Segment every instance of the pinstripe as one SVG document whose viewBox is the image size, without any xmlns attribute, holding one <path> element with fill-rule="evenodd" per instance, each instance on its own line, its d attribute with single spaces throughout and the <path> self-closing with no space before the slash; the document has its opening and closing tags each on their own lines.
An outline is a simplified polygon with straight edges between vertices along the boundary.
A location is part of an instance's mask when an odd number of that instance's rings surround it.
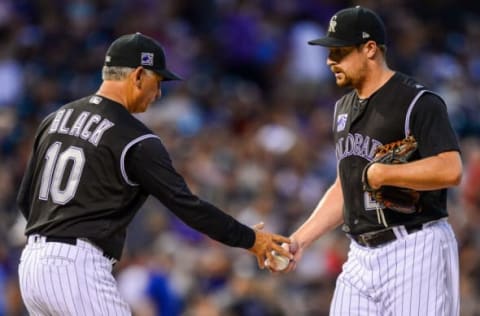
<svg viewBox="0 0 480 316">
<path fill-rule="evenodd" d="M 344 292 L 342 297 L 342 305 L 341 303 L 342 308 L 342 312 L 343 314 L 343 309 L 350 312 L 349 313 L 350 315 L 351 307 L 351 298 L 353 294 L 352 285 L 350 284 L 349 283 L 347 288 L 346 286 L 346 289 L 347 293 Z M 343 303 L 344 299 L 345 301 L 345 303 Z"/>
<path fill-rule="evenodd" d="M 439 279 L 442 277 L 440 271 L 440 266 L 439 269 L 436 269 L 436 274 L 437 274 L 435 286 L 435 297 L 439 296 L 438 295 L 438 289 Z M 435 300 L 435 311 L 438 310 L 438 304 L 441 304 L 441 301 L 437 300 Z M 440 236 L 436 236 L 437 238 Z M 440 249 L 438 251 L 439 253 L 440 251 Z M 439 248 L 441 247 L 440 246 L 439 244 Z M 435 234 L 438 235 L 438 233 Z"/>
<path fill-rule="evenodd" d="M 54 254 L 54 250 L 58 250 L 59 246 L 55 243 L 53 243 L 51 247 L 50 247 L 52 252 L 51 253 L 53 258 L 52 261 L 52 265 L 48 265 L 49 276 L 51 281 L 50 284 L 52 289 L 53 295 L 57 304 L 56 306 L 61 307 L 62 305 L 57 294 L 57 290 L 59 290 L 62 286 L 62 282 L 58 279 L 58 269 L 56 269 L 57 264 L 57 260 L 58 261 L 62 259 L 58 259 L 59 255 L 59 251 L 55 251 L 58 253 Z M 58 313 L 58 309 L 63 310 L 63 308 L 55 308 L 55 309 Z M 53 273 L 54 270 L 56 270 L 57 274 Z M 56 275 L 57 277 L 55 280 Z"/>
<path fill-rule="evenodd" d="M 75 265 L 78 267 L 73 269 L 73 274 L 74 272 L 77 287 L 77 291 L 78 290 L 81 288 L 84 289 L 81 285 L 78 270 L 79 264 L 81 260 L 84 260 L 84 258 L 79 258 L 79 249 L 77 246 L 76 250 Z M 80 299 L 80 305 L 83 311 L 83 315 L 87 315 L 87 311 L 82 293 L 84 291 L 78 291 L 75 293 L 77 293 L 76 298 Z"/>
<path fill-rule="evenodd" d="M 422 283 L 420 284 L 419 285 L 419 293 L 421 294 L 416 296 L 417 304 L 417 315 L 423 315 L 420 312 L 422 305 L 420 301 L 420 298 L 424 298 L 425 296 L 428 292 L 428 283 L 425 283 L 426 279 L 423 274 L 424 268 L 427 263 L 425 260 L 425 246 L 426 242 L 429 238 L 429 234 L 425 234 L 424 238 L 422 240 L 421 247 L 422 245 L 421 257 L 420 264 L 421 262 L 420 271 L 420 275 Z M 420 234 L 416 234 L 417 237 Z M 427 293 L 424 292 L 426 291 Z"/>
<path fill-rule="evenodd" d="M 91 312 L 92 313 L 89 314 L 94 315 L 94 308 L 92 299 L 91 294 L 91 287 L 89 283 L 88 274 L 89 271 L 87 266 L 89 262 L 88 257 L 88 252 L 87 254 L 83 256 L 83 276 L 82 281 L 84 281 L 84 286 L 85 291 L 84 292 L 87 297 L 88 295 L 88 298 L 83 301 L 89 303 Z M 82 252 L 84 252 L 85 254 L 85 252 L 82 248 Z"/>
<path fill-rule="evenodd" d="M 339 294 L 339 298 L 337 304 L 337 308 L 339 312 L 340 315 L 343 314 L 343 300 L 345 293 L 346 289 L 346 285 L 344 281 L 342 280 L 341 292 L 340 290 Z"/>
<path fill-rule="evenodd" d="M 61 285 L 61 284 L 54 282 L 53 277 L 54 277 L 54 273 L 52 273 L 53 268 L 54 270 L 54 265 L 55 261 L 53 260 L 52 259 L 51 265 L 45 266 L 45 270 L 50 280 L 50 282 L 46 285 L 50 287 L 49 292 L 49 296 L 50 296 L 55 300 L 55 304 L 54 305 L 50 305 L 52 312 L 54 315 L 57 311 L 59 306 L 61 306 L 61 305 L 57 297 L 55 289 L 56 288 Z M 54 306 L 57 308 L 52 308 L 52 306 Z"/>
<path fill-rule="evenodd" d="M 460 308 L 459 304 L 460 300 L 459 295 L 454 295 L 459 293 L 459 281 L 457 281 L 459 278 L 458 274 L 459 268 L 459 260 L 457 252 L 451 249 L 457 250 L 458 246 L 454 237 L 453 231 L 451 227 L 447 227 L 448 231 L 449 238 L 452 244 L 449 248 L 449 252 L 452 263 L 452 267 L 449 269 L 450 273 L 452 286 L 457 288 L 452 295 L 454 299 L 452 303 L 452 314 L 454 315 L 459 314 L 459 310 Z M 452 275 L 452 271 L 454 275 Z"/>
<path fill-rule="evenodd" d="M 410 289 L 410 300 L 409 298 L 410 306 L 410 315 L 413 315 L 412 312 L 414 295 L 413 294 L 414 286 L 416 282 L 415 283 L 415 278 L 416 266 L 415 268 L 416 261 L 417 241 L 417 236 L 418 234 L 413 235 L 415 236 L 414 241 L 415 239 L 413 250 L 413 257 L 411 261 L 413 263 L 411 267 L 410 266 L 411 274 L 411 281 L 412 285 Z M 407 257 L 403 259 L 407 259 Z"/>
<path fill-rule="evenodd" d="M 107 315 L 110 315 L 110 307 L 113 305 L 114 309 L 116 306 L 115 302 L 114 304 L 108 304 L 108 291 L 107 293 L 108 288 L 105 288 L 105 290 L 102 289 L 101 292 L 103 299 L 104 308 L 107 313 Z M 98 262 L 100 265 L 100 267 L 96 269 L 96 271 L 100 271 L 103 274 L 98 277 L 100 279 L 104 279 L 108 280 L 109 278 L 107 277 L 111 276 L 110 274 L 106 273 L 106 272 L 101 263 L 102 262 Z M 115 313 L 115 309 L 113 315 L 121 315 L 121 313 Z"/>
<path fill-rule="evenodd" d="M 41 285 L 44 285 L 40 287 L 43 288 L 43 295 L 42 297 L 46 298 L 47 304 L 47 306 L 53 306 L 52 302 L 51 301 L 51 296 L 47 288 L 46 273 L 47 275 L 46 270 L 50 264 L 49 260 L 47 256 L 47 248 L 43 247 L 41 251 L 41 255 L 39 263 L 41 280 L 39 279 Z M 49 314 L 51 313 L 50 308 L 47 307 L 48 312 Z M 46 262 L 41 262 L 44 261 Z"/>
<path fill-rule="evenodd" d="M 101 282 L 95 282 L 95 289 L 97 294 L 98 304 L 99 308 L 102 313 L 102 315 L 110 315 L 108 308 L 109 305 L 106 300 L 104 291 L 102 289 Z M 103 270 L 101 266 L 97 267 L 96 263 L 92 255 L 93 272 L 94 270 L 95 274 L 95 279 L 97 280 L 101 280 L 103 279 L 101 275 L 99 275 L 99 271 Z"/>
<path fill-rule="evenodd" d="M 373 295 L 375 296 L 376 292 L 374 275 L 373 270 L 372 262 L 372 258 L 373 254 L 375 251 L 369 251 L 371 252 L 366 252 L 367 256 L 366 257 L 366 265 L 368 265 L 367 269 L 371 277 L 371 280 L 369 286 L 371 287 Z"/>
<path fill-rule="evenodd" d="M 38 258 L 35 260 L 35 266 L 34 270 L 36 275 L 35 278 L 35 279 L 37 283 L 37 288 L 39 296 L 43 298 L 44 296 L 45 298 L 45 292 L 44 294 L 43 288 L 41 284 L 42 272 L 41 263 L 40 261 L 42 257 L 42 252 L 44 252 L 40 249 L 36 249 Z M 45 312 L 47 314 L 48 314 L 46 310 Z"/>
<path fill-rule="evenodd" d="M 361 303 L 361 296 L 359 292 L 357 292 L 358 301 L 357 304 L 357 314 L 359 315 L 361 314 L 361 310 L 360 307 L 362 306 Z M 368 300 L 367 303 L 368 305 Z"/>
<path fill-rule="evenodd" d="M 446 258 L 445 257 L 446 264 L 444 267 L 444 277 L 446 282 L 444 283 L 449 284 L 449 277 L 447 269 L 450 266 L 449 261 L 450 260 L 447 252 L 444 250 L 443 252 Z M 440 228 L 443 235 L 442 238 L 443 236 L 442 240 L 445 240 L 446 238 L 445 228 L 442 225 Z M 447 309 L 447 304 L 448 303 L 444 302 L 443 307 L 443 314 L 446 315 Z M 446 249 L 445 248 L 446 241 L 443 245 L 444 248 L 442 249 Z M 446 296 L 447 293 L 442 293 L 442 295 Z"/>
<path fill-rule="evenodd" d="M 66 266 L 61 267 L 63 271 L 58 271 L 59 275 L 61 275 L 64 280 L 66 279 L 66 281 L 63 281 L 62 291 L 64 300 L 65 302 L 66 309 L 73 313 L 75 315 L 79 315 L 78 311 L 77 310 L 76 305 L 71 289 L 70 273 L 69 273 L 71 268 L 73 265 L 71 264 Z"/>
<path fill-rule="evenodd" d="M 53 305 L 52 296 L 48 288 L 48 270 L 47 272 L 48 267 L 52 264 L 50 259 L 49 259 L 42 257 L 40 262 L 41 278 L 42 278 L 40 283 L 43 290 L 44 294 L 47 299 L 47 305 L 46 307 L 49 314 L 53 314 L 50 307 Z M 44 252 L 48 252 L 46 248 Z M 44 260 L 44 262 L 41 261 Z"/>
<path fill-rule="evenodd" d="M 430 295 L 434 301 L 437 293 L 438 271 L 440 269 L 436 269 L 437 271 L 436 270 L 437 275 L 435 276 L 433 273 L 429 274 L 429 287 L 430 289 L 428 293 L 428 299 L 429 303 L 431 299 Z M 438 259 L 435 255 L 440 252 L 439 251 L 439 247 L 440 243 L 434 243 L 435 240 L 441 240 L 438 238 L 438 234 L 436 230 L 432 230 L 432 236 L 431 236 L 433 247 L 429 248 L 431 249 L 430 262 L 432 267 Z M 428 304 L 427 309 L 427 315 L 430 308 L 433 308 L 432 312 L 434 313 L 436 309 L 435 310 L 435 306 L 431 306 L 431 304 Z M 433 289 L 434 293 L 431 293 Z"/>
<path fill-rule="evenodd" d="M 118 315 L 123 315 L 125 314 L 122 307 L 123 307 L 123 299 L 121 299 L 120 294 L 116 291 L 108 291 L 113 293 L 111 293 L 112 297 L 112 301 L 114 302 L 113 306 L 115 307 L 115 311 L 119 309 L 119 312 L 115 314 Z M 110 279 L 113 285 L 114 283 L 115 285 L 115 281 L 113 278 L 109 277 L 106 278 L 109 279 Z"/>
<path fill-rule="evenodd" d="M 394 293 L 393 291 L 394 299 L 395 297 L 399 297 L 399 292 L 398 294 L 399 289 L 398 282 L 399 282 L 398 273 L 398 247 L 395 247 L 395 252 L 394 250 L 395 258 L 395 273 L 393 279 Z M 396 302 L 393 298 L 392 306 L 392 310 L 395 310 L 396 308 Z"/>
<path fill-rule="evenodd" d="M 450 314 L 455 315 L 459 314 L 459 305 L 458 273 L 459 269 L 458 262 L 458 256 L 456 251 L 457 245 L 453 232 L 450 226 L 446 225 L 440 226 L 444 229 L 445 233 L 445 238 L 448 242 L 444 245 L 449 247 L 445 250 L 448 257 L 448 268 L 446 272 L 449 281 L 448 285 L 453 293 L 445 293 L 446 295 L 450 294 L 452 298 L 449 305 Z"/>
<path fill-rule="evenodd" d="M 98 304 L 102 315 L 110 315 L 109 307 L 112 305 L 115 311 L 115 303 L 109 304 L 107 299 L 108 297 L 108 292 L 107 292 L 109 288 L 105 282 L 95 282 L 95 290 L 97 293 Z M 95 271 L 95 280 L 105 280 L 103 269 L 104 270 L 97 257 L 95 257 L 92 252 L 92 259 L 93 271 Z"/>
<path fill-rule="evenodd" d="M 87 309 L 85 300 L 84 295 L 84 289 L 82 285 L 81 286 L 82 277 L 86 274 L 84 273 L 86 272 L 81 270 L 81 264 L 84 259 L 85 261 L 85 259 L 81 250 L 81 248 L 77 247 L 76 246 L 76 251 L 75 268 L 73 269 L 75 273 L 77 284 L 77 296 L 80 300 L 82 309 L 84 314 L 87 315 Z M 79 271 L 82 272 L 79 277 Z"/>
<path fill-rule="evenodd" d="M 348 303 L 347 299 L 351 294 L 350 287 L 344 281 L 343 285 L 342 298 L 340 305 L 340 311 L 341 311 L 340 315 L 347 313 L 350 314 L 349 312 L 350 310 L 347 305 Z"/>
<path fill-rule="evenodd" d="M 115 285 L 110 283 L 111 274 L 107 272 L 102 261 L 98 260 L 97 263 L 100 267 L 101 268 L 96 270 L 100 272 L 101 272 L 100 276 L 98 277 L 105 280 L 105 284 L 109 285 L 102 289 L 101 288 L 104 299 L 105 307 L 108 313 L 109 316 L 110 314 L 110 308 L 114 309 L 113 310 L 113 315 L 123 315 L 121 308 L 119 312 L 117 312 L 118 307 L 119 307 L 117 303 L 114 299 L 116 293 L 115 289 Z M 109 293 L 110 292 L 112 292 L 112 298 L 110 299 Z M 109 305 L 109 298 L 111 303 Z"/>
<path fill-rule="evenodd" d="M 342 282 L 342 289 L 340 297 L 339 305 L 340 309 L 340 314 L 343 314 L 343 308 L 344 306 L 343 301 L 345 296 L 345 292 L 347 289 L 346 283 L 344 282 Z"/>
<path fill-rule="evenodd" d="M 93 278 L 90 278 L 87 274 L 87 284 L 91 285 L 92 293 L 95 292 L 94 299 L 90 298 L 92 305 L 92 309 L 97 312 L 98 307 L 103 316 L 104 312 L 101 306 L 102 298 L 101 300 L 102 290 L 98 288 L 101 287 L 101 282 L 96 282 L 102 279 L 98 275 L 97 268 L 95 262 L 95 258 L 91 251 L 84 249 L 86 257 L 85 263 L 89 266 L 86 266 L 86 271 L 91 271 L 93 275 Z"/>
<path fill-rule="evenodd" d="M 453 241 L 453 244 L 450 249 L 451 250 L 450 252 L 453 257 L 455 265 L 455 266 L 454 270 L 450 270 L 456 275 L 454 275 L 453 286 L 457 287 L 456 288 L 456 292 L 451 296 L 454 298 L 454 309 L 453 314 L 455 315 L 459 315 L 460 313 L 460 280 L 459 271 L 460 267 L 458 249 L 458 244 L 455 238 L 453 231 L 453 230 L 450 226 L 450 234 L 454 236 L 452 237 Z"/>
<path fill-rule="evenodd" d="M 60 280 L 60 276 L 62 276 L 61 270 L 62 268 L 65 269 L 65 267 L 64 266 L 61 266 L 57 267 L 55 276 L 57 276 L 59 281 L 57 284 L 61 285 L 61 290 L 59 295 L 63 302 L 63 306 L 62 310 L 69 311 L 71 306 L 67 301 L 66 294 L 65 282 L 61 282 Z"/>
<path fill-rule="evenodd" d="M 378 280 L 380 288 L 380 293 L 375 293 L 378 294 L 381 304 L 379 304 L 379 308 L 382 312 L 385 309 L 383 297 L 384 297 L 382 293 L 383 285 L 382 287 L 383 284 L 381 276 L 382 272 L 382 265 L 381 265 L 379 260 L 379 256 L 375 256 L 377 264 L 375 268 L 377 270 L 378 274 Z M 383 256 L 388 258 L 388 254 L 385 256 Z M 386 283 L 387 288 L 388 287 L 388 283 Z M 387 279 L 388 281 L 388 277 L 387 275 Z"/>
<path fill-rule="evenodd" d="M 53 278 L 54 276 L 53 270 L 56 264 L 56 261 L 54 253 L 53 255 L 54 246 L 50 246 L 52 247 L 48 247 L 49 251 L 49 256 L 53 257 L 50 259 L 48 264 L 44 266 L 44 270 L 50 282 L 47 282 L 46 287 L 50 297 L 56 302 L 55 305 L 50 305 L 49 308 L 53 315 L 58 313 L 58 307 L 61 306 L 56 294 L 55 288 L 56 288 L 62 285 L 59 283 L 54 282 Z M 60 315 L 62 314 L 57 314 Z"/>
<path fill-rule="evenodd" d="M 77 283 L 77 292 L 76 296 L 80 301 L 83 312 L 83 314 L 88 315 L 93 315 L 93 311 L 88 309 L 88 300 L 85 296 L 89 290 L 86 281 L 88 270 L 85 270 L 85 266 L 84 266 L 86 259 L 84 255 L 83 250 L 79 247 L 75 247 L 76 251 L 75 267 L 73 269 L 75 275 L 75 279 Z"/>
<path fill-rule="evenodd" d="M 391 295 L 393 295 L 393 298 L 396 297 L 395 289 L 395 285 L 393 281 L 391 280 L 395 280 L 395 274 L 392 275 L 394 276 L 390 276 L 390 272 L 395 273 L 396 271 L 396 264 L 394 264 L 395 268 L 395 271 L 392 271 L 390 264 L 389 259 L 392 255 L 391 251 L 390 250 L 386 256 L 387 279 L 386 289 L 387 293 L 391 293 Z M 391 296 L 387 295 L 386 300 L 388 300 L 384 307 L 386 311 L 392 310 L 393 301 L 392 296 Z"/>
<path fill-rule="evenodd" d="M 62 273 L 62 270 L 67 271 L 69 266 L 71 266 L 71 262 L 68 262 L 68 256 L 64 253 L 67 252 L 68 254 L 68 249 L 70 249 L 70 246 L 65 246 L 61 244 L 54 244 L 54 246 L 57 250 L 57 254 L 59 263 L 56 270 L 56 274 L 52 276 L 57 278 L 55 284 L 60 286 L 54 286 L 60 291 L 59 296 L 63 301 L 64 307 L 60 310 L 65 311 L 70 311 L 72 305 L 68 301 L 73 304 L 73 300 L 68 300 L 67 293 L 65 278 L 68 280 L 68 276 L 67 273 Z"/>
<path fill-rule="evenodd" d="M 351 257 L 353 257 L 348 264 L 344 265 L 345 273 L 345 275 L 349 275 L 350 276 L 346 279 L 349 279 L 349 281 L 357 286 L 357 284 L 359 281 L 359 280 L 355 272 L 355 271 L 359 269 L 361 267 L 357 264 L 356 266 L 354 260 L 354 256 Z"/>
<path fill-rule="evenodd" d="M 421 261 L 420 276 L 424 277 L 423 276 L 424 267 L 427 263 L 427 267 L 430 267 L 430 263 L 425 262 L 425 247 L 426 243 L 430 240 L 429 235 L 430 234 L 425 234 L 425 236 L 423 240 L 422 254 Z M 429 290 L 428 278 L 429 280 L 428 276 L 425 284 L 427 285 L 420 286 L 419 291 L 421 292 L 419 296 L 417 297 L 418 301 L 418 306 L 417 315 L 421 315 L 421 309 L 420 298 L 425 296 L 425 294 L 428 298 Z M 428 300 L 427 298 L 427 304 L 425 305 L 428 305 Z M 422 292 L 426 291 L 426 293 Z M 421 279 L 424 281 L 426 280 Z"/>
<path fill-rule="evenodd" d="M 442 236 L 441 240 L 443 240 L 442 251 L 441 251 L 445 257 L 445 264 L 443 268 L 443 274 L 444 284 L 449 284 L 448 272 L 447 272 L 449 264 L 449 257 L 446 251 L 445 252 L 445 247 L 446 243 L 447 243 L 445 230 L 443 226 L 441 226 L 440 229 Z M 444 299 L 443 301 L 442 299 L 443 307 L 443 315 L 446 315 L 447 309 L 447 304 Z M 441 293 L 442 296 L 446 296 L 447 293 Z"/>
<path fill-rule="evenodd" d="M 404 302 L 405 284 L 406 263 L 406 260 L 403 260 L 402 259 L 403 265 L 402 273 L 403 279 L 401 283 L 402 301 L 400 302 Z M 403 240 L 404 248 L 404 259 L 407 257 L 407 247 L 406 242 L 407 241 Z M 401 303 L 401 311 L 400 315 L 403 315 L 403 303 Z"/>
<path fill-rule="evenodd" d="M 54 254 L 55 247 L 55 243 L 46 249 L 50 250 L 49 251 L 49 263 L 44 267 L 50 281 L 46 286 L 51 288 L 48 291 L 50 296 L 55 300 L 56 304 L 54 305 L 50 305 L 50 309 L 52 313 L 52 314 L 56 314 L 58 311 L 58 306 L 61 306 L 56 294 L 55 288 L 59 287 L 62 285 L 60 283 L 54 282 L 53 278 L 54 276 L 53 270 L 56 265 L 57 258 L 56 260 L 57 255 Z M 52 307 L 55 306 L 56 308 Z"/>
<path fill-rule="evenodd" d="M 346 271 L 346 275 L 350 276 L 348 278 L 353 285 L 358 288 L 363 288 L 362 284 L 362 281 L 360 277 L 362 275 L 361 270 L 362 269 L 360 263 L 359 265 L 357 259 L 356 249 L 352 249 L 352 257 L 351 262 L 346 266 L 348 266 L 348 270 Z"/>
<path fill-rule="evenodd" d="M 349 268 L 347 272 L 346 270 L 346 274 L 350 276 L 352 284 L 354 284 L 357 288 L 361 288 L 360 284 L 361 282 L 359 275 L 359 274 L 361 267 L 360 265 L 356 264 L 357 265 L 349 264 L 348 266 Z"/>
<path fill-rule="evenodd" d="M 353 284 L 358 288 L 362 288 L 362 282 L 361 278 L 362 272 L 361 274 L 362 267 L 360 263 L 359 265 L 358 258 L 358 253 L 357 249 L 353 248 L 352 251 L 352 257 L 349 263 L 350 268 L 348 272 L 349 277 L 351 280 L 352 284 Z"/>
<path fill-rule="evenodd" d="M 68 291 L 70 294 L 69 299 L 70 297 L 71 302 L 70 303 L 73 307 L 75 311 L 75 315 L 80 315 L 80 314 L 77 309 L 77 305 L 75 301 L 74 295 L 72 289 L 72 281 L 71 279 L 73 274 L 71 273 L 74 268 L 75 263 L 75 259 L 73 260 L 74 264 L 70 265 L 68 265 L 65 269 L 65 278 L 67 279 L 68 287 Z M 66 256 L 71 259 L 71 252 L 74 247 L 67 247 L 68 249 Z"/>
<path fill-rule="evenodd" d="M 435 244 L 432 242 L 428 242 L 434 246 L 428 249 L 430 249 L 430 255 L 429 266 L 432 266 L 433 258 L 433 256 L 436 250 L 435 248 L 436 248 Z M 428 283 L 427 281 L 428 286 L 427 297 L 426 301 L 429 302 L 430 296 L 430 289 L 432 288 L 431 283 L 431 273 L 428 273 Z M 426 304 L 426 315 L 429 315 L 429 310 L 430 304 Z M 435 239 L 436 232 L 434 231 L 432 231 L 433 235 L 431 239 Z"/>
<path fill-rule="evenodd" d="M 347 313 L 347 314 L 351 314 L 350 303 L 351 305 L 351 297 L 353 294 L 351 293 L 353 293 L 351 284 L 344 284 L 345 287 L 344 290 L 342 297 L 342 301 L 341 308 L 342 314 Z"/>
</svg>

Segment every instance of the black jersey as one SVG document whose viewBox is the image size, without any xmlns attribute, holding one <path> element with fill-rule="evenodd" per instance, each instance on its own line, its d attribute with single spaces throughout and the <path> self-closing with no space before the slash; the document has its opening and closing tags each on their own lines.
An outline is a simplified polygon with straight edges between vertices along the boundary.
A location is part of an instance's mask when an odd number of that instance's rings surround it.
<svg viewBox="0 0 480 316">
<path fill-rule="evenodd" d="M 401 139 L 410 134 L 417 139 L 419 146 L 413 160 L 431 156 L 447 151 L 459 151 L 458 141 L 449 121 L 445 104 L 439 96 L 431 92 L 408 76 L 396 73 L 387 83 L 366 100 L 360 100 L 354 90 L 336 102 L 333 129 L 339 173 L 344 197 L 344 223 L 343 230 L 348 233 L 357 234 L 377 230 L 384 228 L 383 224 L 378 222 L 376 211 L 377 203 L 369 197 L 368 193 L 363 191 L 361 177 L 363 168 L 373 159 L 376 148 L 380 145 Z M 446 203 L 446 189 L 440 190 L 422 191 L 418 211 L 412 214 L 404 214 L 387 209 L 383 209 L 388 226 L 414 224 L 421 223 L 447 216 Z"/>
<path fill-rule="evenodd" d="M 39 234 L 47 236 L 87 238 L 99 246 L 110 256 L 120 258 L 126 234 L 126 228 L 149 194 L 154 195 L 181 219 L 194 228 L 227 245 L 248 248 L 252 246 L 255 238 L 253 230 L 241 224 L 215 207 L 192 194 L 181 176 L 175 171 L 168 154 L 160 140 L 153 132 L 128 112 L 122 105 L 100 96 L 94 95 L 67 104 L 47 117 L 40 125 L 35 139 L 33 151 L 18 196 L 18 206 L 27 219 L 26 235 Z"/>
</svg>

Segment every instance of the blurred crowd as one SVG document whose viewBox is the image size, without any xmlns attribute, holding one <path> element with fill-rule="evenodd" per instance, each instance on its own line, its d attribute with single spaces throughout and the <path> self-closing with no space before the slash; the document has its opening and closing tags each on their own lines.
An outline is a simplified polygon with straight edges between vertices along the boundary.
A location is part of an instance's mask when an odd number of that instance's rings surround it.
<svg viewBox="0 0 480 316">
<path fill-rule="evenodd" d="M 44 116 L 68 101 L 94 93 L 101 81 L 101 68 L 107 46 L 119 35 L 138 31 L 155 38 L 165 46 L 169 67 L 183 77 L 185 81 L 162 84 L 163 96 L 144 114 L 137 116 L 160 136 L 170 153 L 175 167 L 186 179 L 192 191 L 249 225 L 264 221 L 267 230 L 288 235 L 304 221 L 335 177 L 336 162 L 330 133 L 333 104 L 345 91 L 337 88 L 325 62 L 325 49 L 307 45 L 307 41 L 323 35 L 331 14 L 345 7 L 360 4 L 375 10 L 385 19 L 388 32 L 388 61 L 393 68 L 414 76 L 445 98 L 452 121 L 461 141 L 465 172 L 462 184 L 449 193 L 450 220 L 456 232 L 460 248 L 462 316 L 480 316 L 480 10 L 475 2 L 463 0 L 380 0 L 376 1 L 300 0 L 0 0 L 0 316 L 25 315 L 17 284 L 17 263 L 25 239 L 23 232 L 25 222 L 16 209 L 15 197 L 30 151 L 36 127 Z M 149 199 L 130 227 L 123 259 L 114 268 L 120 290 L 137 316 L 169 315 L 204 316 L 268 316 L 281 315 L 318 316 L 327 315 L 335 280 L 347 253 L 349 241 L 341 231 L 335 231 L 320 239 L 305 255 L 295 272 L 288 275 L 273 275 L 257 268 L 255 259 L 245 251 L 226 247 L 186 227 L 155 199 Z"/>
</svg>

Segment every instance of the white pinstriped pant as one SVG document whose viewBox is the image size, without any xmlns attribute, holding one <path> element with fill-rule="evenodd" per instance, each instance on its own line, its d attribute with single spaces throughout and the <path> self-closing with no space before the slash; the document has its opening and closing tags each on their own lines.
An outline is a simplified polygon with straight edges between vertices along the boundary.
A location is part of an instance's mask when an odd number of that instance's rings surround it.
<svg viewBox="0 0 480 316">
<path fill-rule="evenodd" d="M 71 315 L 80 316 L 131 315 L 130 308 L 120 295 L 117 288 L 116 282 L 112 274 L 112 265 L 110 260 L 103 256 L 102 251 L 95 246 L 85 241 L 77 240 L 77 245 L 54 242 L 45 242 L 45 237 L 37 236 L 29 236 L 28 242 L 22 253 L 19 266 L 19 281 L 22 298 L 30 315 L 67 316 Z"/>
<path fill-rule="evenodd" d="M 342 273 L 338 277 L 330 311 L 331 316 L 433 316 L 458 316 L 460 311 L 458 247 L 452 228 L 445 219 L 424 224 L 423 230 L 408 235 L 403 226 L 395 229 L 396 240 L 383 246 L 375 248 L 364 248 L 352 240 L 347 262 L 344 264 Z"/>
</svg>

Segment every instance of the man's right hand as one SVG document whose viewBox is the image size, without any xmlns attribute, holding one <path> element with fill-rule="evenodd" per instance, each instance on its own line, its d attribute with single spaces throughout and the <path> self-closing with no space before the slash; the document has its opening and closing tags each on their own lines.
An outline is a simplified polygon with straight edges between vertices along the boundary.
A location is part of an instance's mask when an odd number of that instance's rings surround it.
<svg viewBox="0 0 480 316">
<path fill-rule="evenodd" d="M 284 245 L 284 247 L 288 248 L 289 251 L 293 257 L 293 259 L 291 259 L 289 264 L 286 269 L 285 269 L 280 272 L 284 273 L 287 273 L 293 270 L 295 270 L 297 263 L 301 258 L 303 254 L 303 248 L 301 248 L 298 242 L 295 238 L 291 236 L 290 239 L 291 243 L 288 245 Z"/>
<path fill-rule="evenodd" d="M 292 254 L 288 250 L 281 246 L 282 243 L 290 244 L 290 239 L 287 237 L 262 231 L 264 225 L 263 221 L 253 226 L 255 233 L 255 240 L 254 244 L 251 248 L 247 249 L 256 256 L 258 265 L 261 269 L 265 269 L 265 262 L 267 259 L 271 262 L 273 261 L 273 257 L 272 250 L 283 256 L 293 259 Z"/>
</svg>

